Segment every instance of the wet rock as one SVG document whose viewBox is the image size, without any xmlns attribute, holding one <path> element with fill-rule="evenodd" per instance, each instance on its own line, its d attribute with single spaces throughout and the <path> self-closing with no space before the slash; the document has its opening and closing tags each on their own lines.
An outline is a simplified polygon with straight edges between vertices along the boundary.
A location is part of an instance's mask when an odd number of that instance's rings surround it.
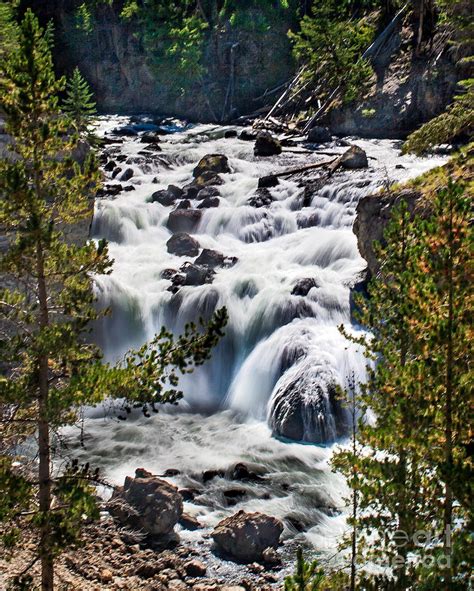
<svg viewBox="0 0 474 591">
<path fill-rule="evenodd" d="M 234 138 L 238 136 L 237 130 L 226 130 L 224 133 L 224 138 L 228 139 L 229 138 Z"/>
<path fill-rule="evenodd" d="M 162 148 L 158 145 L 160 144 L 147 144 L 145 147 L 145 148 L 148 152 L 148 153 L 152 155 L 153 152 L 162 152 Z"/>
<path fill-rule="evenodd" d="M 175 199 L 179 199 L 179 198 L 183 197 L 184 193 L 183 189 L 175 185 L 170 184 L 167 188 L 167 192 L 175 197 Z"/>
<path fill-rule="evenodd" d="M 257 134 L 254 149 L 254 156 L 268 156 L 277 155 L 281 153 L 282 149 L 280 141 L 276 138 L 272 136 L 269 132 L 262 131 Z"/>
<path fill-rule="evenodd" d="M 343 154 L 341 160 L 341 167 L 348 169 L 353 169 L 366 168 L 368 165 L 368 161 L 367 156 L 364 150 L 357 146 L 353 146 Z"/>
<path fill-rule="evenodd" d="M 307 141 L 310 143 L 321 143 L 330 142 L 332 138 L 330 133 L 329 128 L 321 126 L 315 126 L 309 130 L 307 137 Z"/>
<path fill-rule="evenodd" d="M 120 184 L 116 183 L 114 184 L 106 184 L 102 189 L 98 191 L 98 195 L 101 196 L 108 196 L 106 195 L 114 196 L 118 195 L 123 190 L 123 186 Z"/>
<path fill-rule="evenodd" d="M 104 167 L 104 170 L 108 172 L 109 172 L 113 171 L 116 167 L 116 162 L 110 159 Z"/>
<path fill-rule="evenodd" d="M 113 171 L 111 176 L 113 180 L 114 179 L 121 173 L 123 169 L 120 167 L 116 167 Z"/>
<path fill-rule="evenodd" d="M 222 185 L 224 182 L 222 178 L 216 173 L 212 171 L 204 171 L 202 174 L 195 178 L 192 184 L 198 188 L 202 188 L 210 186 L 215 186 Z"/>
<path fill-rule="evenodd" d="M 187 184 L 183 189 L 183 197 L 184 197 L 188 199 L 195 199 L 201 190 L 201 188 L 192 184 Z"/>
<path fill-rule="evenodd" d="M 161 278 L 169 280 L 173 278 L 176 274 L 178 272 L 174 269 L 168 268 L 162 271 L 160 275 Z"/>
<path fill-rule="evenodd" d="M 224 478 L 225 474 L 224 470 L 218 469 L 210 469 L 212 470 L 207 470 L 203 472 L 202 476 L 203 482 L 207 482 L 217 477 L 219 477 Z"/>
<path fill-rule="evenodd" d="M 208 283 L 212 283 L 214 275 L 215 274 L 213 270 L 206 267 L 199 266 L 192 263 L 185 263 L 180 269 L 181 272 L 184 273 L 185 277 L 184 285 L 191 286 L 198 286 L 203 285 Z"/>
<path fill-rule="evenodd" d="M 153 203 L 157 202 L 164 206 L 170 206 L 174 204 L 176 200 L 176 196 L 171 192 L 167 189 L 163 189 L 153 193 L 149 201 Z"/>
<path fill-rule="evenodd" d="M 158 144 L 161 140 L 160 136 L 155 132 L 151 131 L 144 132 L 140 139 L 141 143 Z"/>
<path fill-rule="evenodd" d="M 298 228 L 302 228 L 315 227 L 321 225 L 321 218 L 318 212 L 307 214 L 299 214 L 297 217 L 297 222 Z"/>
<path fill-rule="evenodd" d="M 248 481 L 255 482 L 261 482 L 265 480 L 265 479 L 262 475 L 264 472 L 263 468 L 256 466 L 252 469 L 244 463 L 237 463 L 233 468 L 230 476 L 232 480 Z M 261 474 L 258 474 L 256 470 L 259 470 Z"/>
<path fill-rule="evenodd" d="M 185 529 L 190 531 L 194 531 L 203 527 L 199 521 L 194 517 L 186 513 L 183 513 L 179 521 L 179 524 Z"/>
<path fill-rule="evenodd" d="M 173 477 L 177 476 L 181 474 L 181 471 L 177 469 L 171 468 L 169 468 L 164 471 L 162 475 L 164 477 Z"/>
<path fill-rule="evenodd" d="M 194 168 L 193 172 L 193 176 L 197 178 L 203 175 L 204 173 L 209 172 L 216 174 L 223 173 L 227 173 L 231 172 L 228 162 L 228 158 L 224 155 L 220 154 L 207 154 L 199 161 L 198 165 Z"/>
<path fill-rule="evenodd" d="M 291 375 L 288 379 L 284 381 L 272 396 L 270 411 L 270 425 L 275 435 L 296 441 L 303 441 L 315 443 L 327 443 L 332 442 L 347 433 L 348 421 L 347 411 L 338 399 L 333 375 L 319 368 L 306 367 L 300 373 Z"/>
<path fill-rule="evenodd" d="M 220 193 L 216 186 L 209 186 L 203 188 L 198 191 L 195 198 L 198 200 L 203 200 L 207 198 L 214 197 L 219 197 Z"/>
<path fill-rule="evenodd" d="M 276 186 L 279 184 L 279 178 L 274 175 L 270 175 L 259 178 L 258 183 L 258 188 L 268 188 Z"/>
<path fill-rule="evenodd" d="M 246 495 L 246 491 L 243 489 L 230 489 L 223 492 L 224 496 L 228 506 L 232 506 L 236 504 Z"/>
<path fill-rule="evenodd" d="M 262 559 L 263 553 L 267 548 L 276 548 L 279 543 L 280 536 L 283 530 L 283 524 L 276 518 L 260 513 L 247 513 L 240 510 L 238 513 L 221 521 L 212 532 L 212 537 L 218 550 L 238 562 L 251 563 Z"/>
<path fill-rule="evenodd" d="M 306 296 L 313 287 L 318 287 L 318 286 L 314 278 L 304 278 L 297 281 L 292 290 L 291 295 Z"/>
<path fill-rule="evenodd" d="M 244 129 L 239 135 L 239 139 L 246 141 L 255 141 L 257 137 L 257 132 L 256 132 L 249 130 Z"/>
<path fill-rule="evenodd" d="M 176 209 L 187 209 L 191 208 L 191 203 L 189 199 L 186 199 L 179 201 L 176 207 Z"/>
<path fill-rule="evenodd" d="M 202 216 L 202 210 L 196 209 L 179 209 L 171 212 L 167 222 L 167 227 L 173 232 L 191 232 L 197 228 Z"/>
<path fill-rule="evenodd" d="M 137 130 L 130 126 L 124 126 L 120 128 L 116 128 L 112 130 L 112 134 L 117 135 L 115 136 L 133 137 L 138 135 L 138 134 Z"/>
<path fill-rule="evenodd" d="M 181 495 L 184 501 L 193 501 L 195 497 L 200 493 L 197 489 L 187 488 L 183 488 L 178 491 Z"/>
<path fill-rule="evenodd" d="M 124 486 L 117 490 L 108 504 L 109 512 L 122 524 L 133 529 L 142 530 L 147 533 L 156 536 L 163 536 L 171 533 L 181 517 L 183 510 L 183 502 L 177 488 L 165 481 L 153 476 L 134 477 L 126 477 Z"/>
<path fill-rule="evenodd" d="M 212 268 L 223 266 L 226 258 L 223 254 L 211 249 L 203 249 L 199 257 L 193 262 L 197 265 L 206 266 Z"/>
<path fill-rule="evenodd" d="M 133 177 L 134 175 L 134 171 L 132 168 L 128 168 L 120 175 L 119 180 L 123 181 L 127 181 Z"/>
<path fill-rule="evenodd" d="M 261 188 L 256 190 L 254 194 L 248 199 L 247 203 L 251 206 L 257 208 L 264 207 L 268 207 L 275 200 L 268 189 L 264 188 Z"/>
<path fill-rule="evenodd" d="M 207 197 L 202 200 L 202 201 L 198 206 L 199 209 L 212 208 L 218 207 L 220 203 L 220 199 L 217 197 Z"/>
<path fill-rule="evenodd" d="M 198 241 L 185 232 L 177 232 L 170 237 L 166 244 L 169 253 L 179 256 L 187 256 L 194 257 L 199 253 L 200 245 Z"/>
<path fill-rule="evenodd" d="M 202 562 L 196 559 L 194 559 L 189 561 L 184 564 L 184 568 L 187 575 L 191 577 L 201 577 L 205 576 L 207 569 L 206 565 Z"/>
<path fill-rule="evenodd" d="M 134 191 L 137 189 L 132 185 L 128 185 L 124 187 L 123 190 L 123 191 L 127 192 Z"/>
</svg>

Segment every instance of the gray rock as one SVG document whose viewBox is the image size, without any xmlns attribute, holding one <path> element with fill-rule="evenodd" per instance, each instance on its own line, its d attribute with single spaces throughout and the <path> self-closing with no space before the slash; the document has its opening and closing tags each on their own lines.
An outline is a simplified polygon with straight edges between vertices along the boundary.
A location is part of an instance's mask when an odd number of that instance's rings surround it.
<svg viewBox="0 0 474 591">
<path fill-rule="evenodd" d="M 170 213 L 167 223 L 168 228 L 173 232 L 191 232 L 197 228 L 202 216 L 202 210 L 196 209 L 177 209 Z"/>
<path fill-rule="evenodd" d="M 210 197 L 219 197 L 220 195 L 220 191 L 214 186 L 208 186 L 203 188 L 198 191 L 195 198 L 198 200 L 203 200 Z"/>
<path fill-rule="evenodd" d="M 247 201 L 248 205 L 256 208 L 267 207 L 275 200 L 268 189 L 264 188 L 258 188 L 255 192 Z"/>
<path fill-rule="evenodd" d="M 170 206 L 175 203 L 176 197 L 172 193 L 165 189 L 154 192 L 149 200 L 153 203 L 157 202 L 164 206 Z"/>
<path fill-rule="evenodd" d="M 189 286 L 198 286 L 210 283 L 212 283 L 215 272 L 211 269 L 207 267 L 202 267 L 198 265 L 191 263 L 186 263 L 180 268 L 180 272 L 184 274 L 185 279 L 184 281 L 184 285 Z"/>
<path fill-rule="evenodd" d="M 211 249 L 203 249 L 201 253 L 198 258 L 194 261 L 196 265 L 205 266 L 212 268 L 218 267 L 224 265 L 225 258 L 223 254 Z"/>
<path fill-rule="evenodd" d="M 193 171 L 193 175 L 195 178 L 200 177 L 203 173 L 207 172 L 211 172 L 215 174 L 223 173 L 227 173 L 231 172 L 230 168 L 228 164 L 228 159 L 225 155 L 219 154 L 207 154 L 200 160 L 198 164 Z"/>
<path fill-rule="evenodd" d="M 262 559 L 264 551 L 268 548 L 274 548 L 278 547 L 280 537 L 283 530 L 283 524 L 276 518 L 260 513 L 247 513 L 240 510 L 238 513 L 221 521 L 212 532 L 212 537 L 218 550 L 237 562 L 250 563 Z"/>
<path fill-rule="evenodd" d="M 291 295 L 306 296 L 313 287 L 317 287 L 317 284 L 314 278 L 304 278 L 297 281 L 292 290 Z"/>
<path fill-rule="evenodd" d="M 220 203 L 220 199 L 217 197 L 206 197 L 198 206 L 199 209 L 212 208 L 218 207 Z"/>
<path fill-rule="evenodd" d="M 342 167 L 348 169 L 355 169 L 364 168 L 368 167 L 368 161 L 367 156 L 364 150 L 357 146 L 353 146 L 342 155 L 341 164 Z"/>
<path fill-rule="evenodd" d="M 141 530 L 156 537 L 170 534 L 181 517 L 183 510 L 183 502 L 177 488 L 165 481 L 151 475 L 142 470 L 136 478 L 126 477 L 124 486 L 116 491 L 108 505 L 109 512 L 122 524 L 133 529 Z"/>
<path fill-rule="evenodd" d="M 188 234 L 183 232 L 180 232 L 173 234 L 166 244 L 168 252 L 180 256 L 188 256 L 193 257 L 197 255 L 199 251 L 200 247 L 199 242 Z"/>
<path fill-rule="evenodd" d="M 134 170 L 132 168 L 128 168 L 120 175 L 119 180 L 122 181 L 127 181 L 132 178 L 134 174 Z"/>
<path fill-rule="evenodd" d="M 315 126 L 308 131 L 307 141 L 311 143 L 323 143 L 331 141 L 332 138 L 329 130 L 327 127 L 319 126 Z"/>
<path fill-rule="evenodd" d="M 254 149 L 254 156 L 268 156 L 277 155 L 281 153 L 282 149 L 280 141 L 276 138 L 272 136 L 269 132 L 262 131 L 257 134 Z"/>
</svg>

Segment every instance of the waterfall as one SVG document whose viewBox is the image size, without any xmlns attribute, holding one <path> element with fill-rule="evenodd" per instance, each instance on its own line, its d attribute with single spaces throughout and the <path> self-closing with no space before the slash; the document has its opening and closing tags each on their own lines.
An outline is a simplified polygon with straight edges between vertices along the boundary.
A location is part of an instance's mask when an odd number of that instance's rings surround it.
<svg viewBox="0 0 474 591">
<path fill-rule="evenodd" d="M 297 179 L 280 180 L 278 186 L 265 190 L 266 206 L 256 207 L 251 204 L 260 177 L 316 157 L 293 153 L 263 159 L 253 157 L 253 144 L 234 137 L 224 137 L 223 129 L 209 124 L 184 128 L 175 122 L 171 134 L 163 136 L 157 157 L 146 157 L 139 136 L 126 137 L 123 143 L 109 149 L 109 157 L 120 159 L 133 171 L 131 191 L 97 201 L 93 226 L 93 238 L 107 238 L 114 263 L 113 274 L 96 279 L 96 292 L 101 306 L 111 306 L 113 314 L 99 322 L 94 335 L 109 360 L 117 359 L 127 350 L 151 338 L 163 324 L 178 334 L 187 322 L 209 317 L 217 307 L 228 307 L 229 325 L 210 362 L 182 379 L 186 409 L 213 411 L 233 408 L 246 416 L 267 421 L 275 433 L 289 438 L 325 443 L 344 435 L 345 414 L 334 396 L 335 385 L 343 385 L 349 373 L 354 372 L 357 379 L 363 379 L 365 362 L 361 351 L 339 333 L 337 326 L 350 324 L 349 291 L 365 267 L 351 230 L 358 199 L 379 189 L 387 176 L 394 180 L 409 176 L 402 163 L 410 167 L 410 174 L 417 174 L 427 162 L 399 155 L 394 141 L 358 141 L 372 158 L 369 169 L 336 174 L 329 185 L 304 188 Z M 183 286 L 173 294 L 164 270 L 177 269 L 196 258 L 170 255 L 165 244 L 172 234 L 166 225 L 171 208 L 149 200 L 153 193 L 172 184 L 182 187 L 192 180 L 192 170 L 201 157 L 220 152 L 229 158 L 230 172 L 220 174 L 223 182 L 218 188 L 220 206 L 203 209 L 199 223 L 191 232 L 201 248 L 216 251 L 234 259 L 235 265 L 216 268 L 212 283 Z M 102 133 L 127 122 L 124 118 L 104 118 Z M 309 288 L 300 293 L 297 284 L 310 281 Z M 345 149 L 334 144 L 332 150 L 341 152 Z M 147 130 L 147 125 L 135 129 Z"/>
</svg>

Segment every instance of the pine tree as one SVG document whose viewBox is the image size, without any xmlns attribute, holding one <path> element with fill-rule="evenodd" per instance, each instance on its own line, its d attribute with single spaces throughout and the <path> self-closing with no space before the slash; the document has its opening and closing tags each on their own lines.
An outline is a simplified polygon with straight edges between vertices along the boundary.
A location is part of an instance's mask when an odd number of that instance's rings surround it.
<svg viewBox="0 0 474 591">
<path fill-rule="evenodd" d="M 302 548 L 297 549 L 296 572 L 294 575 L 290 575 L 285 578 L 284 587 L 285 591 L 317 591 L 321 589 L 326 577 L 325 576 L 323 570 L 318 567 L 317 561 L 307 562 L 304 558 Z"/>
<path fill-rule="evenodd" d="M 96 114 L 96 105 L 93 99 L 93 95 L 87 82 L 82 76 L 78 67 L 76 67 L 71 77 L 68 81 L 66 87 L 66 98 L 63 103 L 63 110 L 69 116 L 77 131 L 82 132 L 87 131 Z"/>
<path fill-rule="evenodd" d="M 105 242 L 77 245 L 68 240 L 68 227 L 90 216 L 92 198 L 98 186 L 98 170 L 92 153 L 81 166 L 70 157 L 78 141 L 77 134 L 70 134 L 70 121 L 59 111 L 58 94 L 64 90 L 65 80 L 55 78 L 51 53 L 51 31 L 42 29 L 32 11 L 28 9 L 18 28 L 17 44 L 5 60 L 1 107 L 6 114 L 7 131 L 13 139 L 11 151 L 0 159 L 0 223 L 9 247 L 0 260 L 2 287 L 0 291 L 0 351 L 3 365 L 0 377 L 0 395 L 2 447 L 0 458 L 0 520 L 7 522 L 2 531 L 2 543 L 11 546 L 17 542 L 23 531 L 33 528 L 38 532 L 38 554 L 33 563 L 26 566 L 19 582 L 27 586 L 28 569 L 39 559 L 41 567 L 41 591 L 52 591 L 54 586 L 54 558 L 60 551 L 76 542 L 84 516 L 95 517 L 98 513 L 92 497 L 90 469 L 72 464 L 63 474 L 54 474 L 51 467 L 53 435 L 62 425 L 76 421 L 78 409 L 85 405 L 96 404 L 106 397 L 123 399 L 124 412 L 137 403 L 147 416 L 160 403 L 177 401 L 182 395 L 177 388 L 180 374 L 188 372 L 205 361 L 222 334 L 226 319 L 225 309 L 218 311 L 208 324 L 201 327 L 188 325 L 183 335 L 176 338 L 164 329 L 150 342 L 137 351 L 132 351 L 116 366 L 103 364 L 100 351 L 86 339 L 91 325 L 102 312 L 95 307 L 92 285 L 94 275 L 110 272 L 111 266 Z M 33 478 L 15 470 L 11 453 L 14 445 L 26 437 L 36 437 L 38 448 L 37 476 Z"/>
</svg>

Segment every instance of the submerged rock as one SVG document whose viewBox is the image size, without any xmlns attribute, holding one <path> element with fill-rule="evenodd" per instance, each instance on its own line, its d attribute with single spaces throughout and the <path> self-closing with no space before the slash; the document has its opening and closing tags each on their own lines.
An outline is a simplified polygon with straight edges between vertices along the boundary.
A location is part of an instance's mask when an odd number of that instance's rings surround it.
<svg viewBox="0 0 474 591">
<path fill-rule="evenodd" d="M 291 295 L 306 296 L 312 288 L 318 286 L 314 278 L 304 278 L 297 281 L 292 290 Z"/>
<path fill-rule="evenodd" d="M 135 478 L 126 477 L 124 485 L 117 490 L 108 504 L 108 510 L 120 523 L 133 529 L 140 530 L 155 536 L 161 536 L 170 534 L 179 520 L 183 512 L 183 500 L 177 488 L 165 481 L 153 476 L 142 469 Z"/>
<path fill-rule="evenodd" d="M 200 246 L 199 242 L 188 234 L 184 232 L 178 232 L 173 235 L 167 242 L 166 244 L 168 252 L 180 256 L 188 256 L 192 257 L 196 256 L 199 252 Z"/>
<path fill-rule="evenodd" d="M 220 154 L 207 154 L 199 161 L 198 165 L 194 168 L 193 172 L 193 176 L 197 178 L 204 174 L 203 173 L 207 172 L 211 172 L 215 174 L 222 173 L 227 173 L 231 172 L 228 162 L 227 156 Z"/>
<path fill-rule="evenodd" d="M 167 224 L 168 228 L 173 232 L 192 232 L 198 225 L 202 216 L 202 210 L 196 209 L 178 209 L 170 212 Z"/>
<path fill-rule="evenodd" d="M 249 563 L 263 559 L 263 552 L 268 548 L 274 548 L 278 547 L 280 537 L 283 530 L 283 524 L 274 517 L 259 513 L 247 513 L 242 510 L 232 516 L 221 521 L 212 532 L 212 537 L 218 550 L 237 562 Z"/>
<path fill-rule="evenodd" d="M 363 149 L 357 146 L 353 146 L 343 154 L 341 160 L 341 167 L 348 169 L 353 169 L 364 168 L 368 167 L 368 161 L 366 153 Z"/>
<path fill-rule="evenodd" d="M 207 197 L 202 200 L 202 201 L 198 206 L 199 209 L 212 208 L 218 207 L 220 203 L 220 199 L 217 197 Z"/>
<path fill-rule="evenodd" d="M 248 205 L 256 208 L 267 207 L 275 200 L 268 189 L 264 188 L 258 188 L 255 192 L 247 201 Z"/>
<path fill-rule="evenodd" d="M 254 149 L 254 156 L 268 156 L 277 155 L 281 153 L 282 149 L 280 141 L 276 138 L 272 136 L 269 132 L 262 131 L 258 133 L 256 139 Z"/>
</svg>

